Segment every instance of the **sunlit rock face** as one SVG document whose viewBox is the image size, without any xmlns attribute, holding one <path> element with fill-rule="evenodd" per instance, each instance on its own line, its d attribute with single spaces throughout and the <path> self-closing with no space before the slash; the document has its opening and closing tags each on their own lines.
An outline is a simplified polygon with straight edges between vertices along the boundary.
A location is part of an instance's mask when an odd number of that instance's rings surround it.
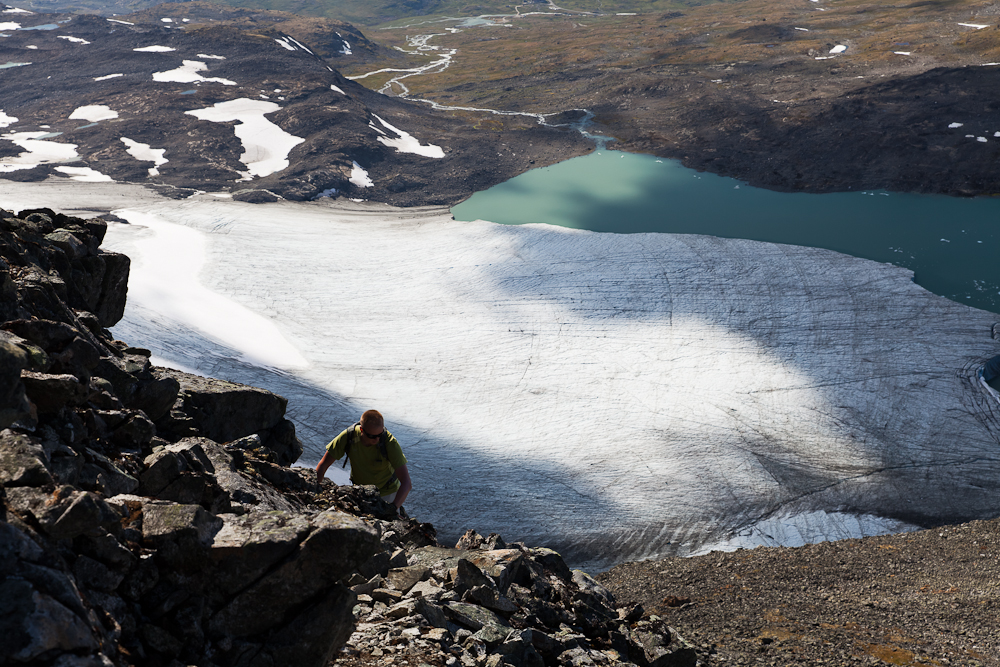
<svg viewBox="0 0 1000 667">
<path fill-rule="evenodd" d="M 111 225 L 106 246 L 133 256 L 131 300 L 116 336 L 159 343 L 153 354 L 177 366 L 265 387 L 286 397 L 311 462 L 319 458 L 323 444 L 369 406 L 380 409 L 405 450 L 415 486 L 406 507 L 436 527 L 445 543 L 468 528 L 555 547 L 574 564 L 596 570 L 617 561 L 657 555 L 862 535 L 1000 514 L 997 404 L 974 379 L 977 366 L 998 351 L 990 330 L 997 316 L 932 295 L 913 283 L 907 270 L 816 249 L 696 236 L 600 234 L 545 226 L 510 227 L 481 222 L 456 224 L 442 209 L 401 210 L 358 204 L 284 204 L 254 206 L 206 198 L 178 203 L 141 203 L 115 212 L 133 225 Z M 189 301 L 191 275 L 197 277 L 199 296 Z"/>
</svg>

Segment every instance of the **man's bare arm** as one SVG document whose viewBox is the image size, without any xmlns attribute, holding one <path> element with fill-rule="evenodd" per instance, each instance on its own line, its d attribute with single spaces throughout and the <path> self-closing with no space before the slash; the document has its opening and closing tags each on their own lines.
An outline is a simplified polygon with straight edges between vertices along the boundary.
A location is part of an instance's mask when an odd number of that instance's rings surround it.
<svg viewBox="0 0 1000 667">
<path fill-rule="evenodd" d="M 315 468 L 317 474 L 316 479 L 317 485 L 323 480 L 328 469 L 336 459 L 334 459 L 330 450 L 327 450 Z"/>
<path fill-rule="evenodd" d="M 400 480 L 401 485 L 396 493 L 393 503 L 397 509 L 402 506 L 407 496 L 412 488 L 411 480 L 408 471 L 407 466 L 404 464 L 395 470 L 396 477 Z"/>
</svg>

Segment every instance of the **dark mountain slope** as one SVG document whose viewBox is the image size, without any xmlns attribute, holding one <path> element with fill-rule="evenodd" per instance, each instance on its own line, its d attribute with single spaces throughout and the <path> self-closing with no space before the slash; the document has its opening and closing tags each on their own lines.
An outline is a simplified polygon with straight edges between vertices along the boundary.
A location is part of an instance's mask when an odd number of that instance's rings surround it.
<svg viewBox="0 0 1000 667">
<path fill-rule="evenodd" d="M 345 79 L 305 43 L 272 28 L 254 25 L 245 31 L 233 25 L 190 26 L 182 20 L 146 23 L 88 16 L 3 14 L 3 20 L 21 29 L 6 28 L 0 41 L 0 63 L 19 63 L 2 70 L 0 85 L 4 128 L 0 137 L 0 174 L 7 179 L 36 180 L 67 173 L 59 167 L 86 167 L 115 180 L 147 183 L 185 195 L 194 190 L 222 191 L 250 201 L 283 197 L 300 200 L 331 193 L 404 205 L 453 203 L 536 165 L 543 165 L 591 149 L 577 133 L 541 126 L 531 117 L 506 117 L 489 132 L 472 127 L 483 115 L 437 113 L 424 104 L 386 97 Z M 192 115 L 236 99 L 241 107 L 257 107 L 256 121 L 240 130 L 238 120 L 209 121 Z M 40 139 L 46 152 L 74 144 L 78 159 L 64 155 L 29 169 L 38 153 L 21 154 Z M 236 130 L 263 142 L 263 148 L 245 147 Z M 155 165 L 150 150 L 163 150 L 163 164 Z M 105 107 L 102 120 L 82 107 Z M 249 162 L 266 162 L 251 170 L 252 179 L 245 180 Z M 287 154 L 288 165 L 277 170 L 289 144 L 295 144 Z"/>
</svg>

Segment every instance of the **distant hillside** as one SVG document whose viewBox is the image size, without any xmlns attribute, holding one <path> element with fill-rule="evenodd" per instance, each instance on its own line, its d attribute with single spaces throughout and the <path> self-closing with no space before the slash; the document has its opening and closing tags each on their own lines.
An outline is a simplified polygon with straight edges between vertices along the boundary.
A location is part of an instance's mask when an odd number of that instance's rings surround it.
<svg viewBox="0 0 1000 667">
<path fill-rule="evenodd" d="M 342 77 L 331 65 L 377 49 L 349 26 L 319 19 L 297 24 L 295 17 L 268 15 L 251 17 L 238 10 L 224 16 L 200 3 L 184 3 L 170 17 L 153 13 L 108 19 L 90 15 L 33 14 L 2 9 L 3 37 L 0 41 L 0 64 L 6 63 L 0 83 L 0 178 L 35 181 L 51 176 L 144 183 L 179 197 L 200 190 L 225 194 L 249 201 L 345 196 L 405 205 L 453 203 L 520 172 L 591 150 L 579 133 L 540 125 L 534 117 L 506 117 L 489 131 L 474 128 L 484 114 L 445 114 L 422 104 L 380 95 Z"/>
<path fill-rule="evenodd" d="M 559 111 L 567 102 L 593 112 L 597 132 L 615 137 L 613 148 L 681 159 L 686 166 L 737 178 L 753 185 L 780 190 L 816 192 L 875 189 L 974 195 L 1000 193 L 1000 76 L 1000 5 L 982 0 L 890 4 L 868 0 L 749 0 L 663 12 L 623 15 L 581 16 L 560 12 L 527 15 L 523 7 L 487 21 L 455 21 L 368 32 L 382 46 L 410 51 L 411 67 L 426 63 L 426 47 L 454 53 L 447 67 L 405 81 L 409 95 L 445 104 L 542 113 Z M 390 76 L 368 74 L 388 65 L 379 62 L 347 65 L 341 71 L 374 89 L 382 88 Z M 429 35 L 414 49 L 419 34 Z"/>
<path fill-rule="evenodd" d="M 485 14 L 504 14 L 533 11 L 533 6 L 551 11 L 562 9 L 572 12 L 591 12 L 597 14 L 613 14 L 619 12 L 659 12 L 714 3 L 720 0 L 563 0 L 557 4 L 536 0 L 520 4 L 502 0 L 481 0 L 474 2 L 455 0 L 219 0 L 221 5 L 258 10 L 274 10 L 312 17 L 321 17 L 351 22 L 364 26 L 376 26 L 384 23 L 419 17 L 470 16 Z M 157 0 L 21 0 L 17 6 L 39 12 L 77 12 L 96 13 L 107 16 L 131 13 L 158 6 Z"/>
</svg>

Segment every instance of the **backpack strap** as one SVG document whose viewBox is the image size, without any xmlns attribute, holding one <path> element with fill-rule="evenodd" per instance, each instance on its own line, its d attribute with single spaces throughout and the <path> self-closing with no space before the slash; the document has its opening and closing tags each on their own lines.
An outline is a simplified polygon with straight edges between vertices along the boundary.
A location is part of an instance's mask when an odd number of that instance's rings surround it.
<svg viewBox="0 0 1000 667">
<path fill-rule="evenodd" d="M 356 427 L 360 426 L 360 422 L 357 422 L 348 428 L 347 441 L 345 444 L 344 461 L 342 465 L 342 469 L 346 469 L 346 466 L 349 459 L 349 451 L 356 437 Z"/>
</svg>

